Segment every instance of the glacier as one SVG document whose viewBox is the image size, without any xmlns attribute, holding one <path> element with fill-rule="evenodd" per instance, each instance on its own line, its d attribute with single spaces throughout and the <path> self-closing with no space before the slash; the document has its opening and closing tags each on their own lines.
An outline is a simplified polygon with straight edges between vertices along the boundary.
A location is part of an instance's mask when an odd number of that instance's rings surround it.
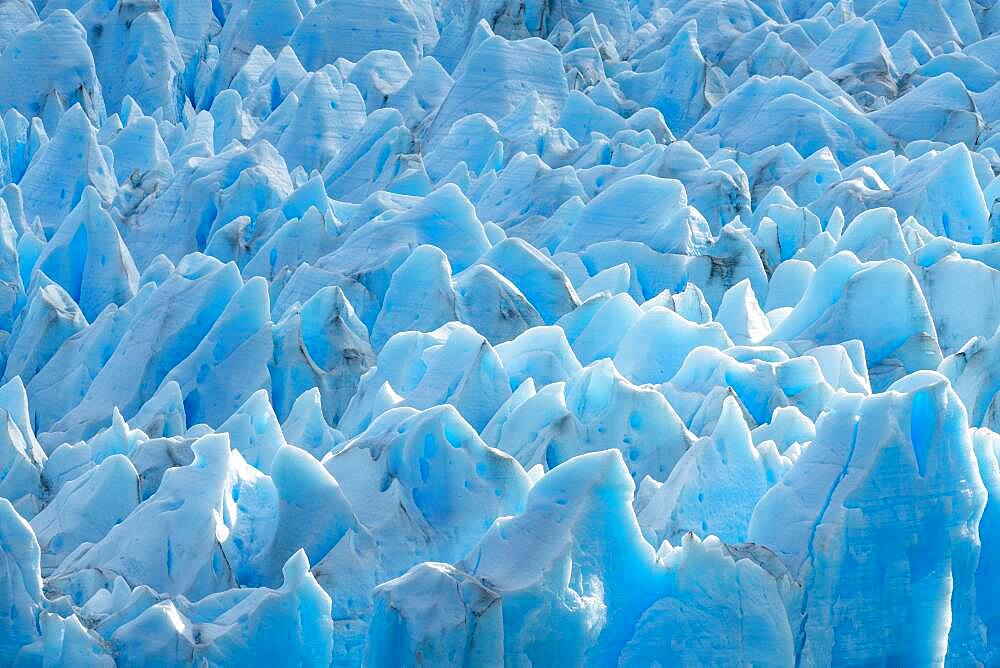
<svg viewBox="0 0 1000 668">
<path fill-rule="evenodd" d="M 0 0 L 0 667 L 183 666 L 1000 666 L 1000 1 L 985 0 Z"/>
</svg>

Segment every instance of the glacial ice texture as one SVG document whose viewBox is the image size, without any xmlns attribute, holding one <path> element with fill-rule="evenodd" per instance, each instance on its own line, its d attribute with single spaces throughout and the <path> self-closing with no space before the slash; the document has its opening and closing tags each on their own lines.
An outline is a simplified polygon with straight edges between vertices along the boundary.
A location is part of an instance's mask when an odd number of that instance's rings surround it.
<svg viewBox="0 0 1000 668">
<path fill-rule="evenodd" d="M 0 668 L 47 666 L 430 666 L 1000 666 L 1000 1 L 984 0 L 0 0 Z"/>
</svg>

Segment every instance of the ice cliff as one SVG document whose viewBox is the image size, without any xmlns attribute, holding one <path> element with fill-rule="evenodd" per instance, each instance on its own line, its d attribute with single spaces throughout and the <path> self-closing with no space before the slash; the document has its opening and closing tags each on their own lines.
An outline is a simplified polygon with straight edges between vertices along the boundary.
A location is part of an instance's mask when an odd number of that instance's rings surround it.
<svg viewBox="0 0 1000 668">
<path fill-rule="evenodd" d="M 0 0 L 0 667 L 71 666 L 655 666 L 1000 665 L 1000 6 L 995 0 L 60 0 Z"/>
</svg>

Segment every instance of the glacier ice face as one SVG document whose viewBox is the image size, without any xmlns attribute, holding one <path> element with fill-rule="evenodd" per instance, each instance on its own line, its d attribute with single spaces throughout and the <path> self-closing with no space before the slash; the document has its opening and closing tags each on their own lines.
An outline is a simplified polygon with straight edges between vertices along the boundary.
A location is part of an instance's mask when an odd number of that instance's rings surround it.
<svg viewBox="0 0 1000 668">
<path fill-rule="evenodd" d="M 28 522 L 18 513 L 7 497 L 0 499 L 0 529 L 2 533 L 3 582 L 2 591 L 4 606 L 0 622 L 3 630 L 1 647 L 4 663 L 12 663 L 22 648 L 30 644 L 40 635 L 37 624 L 37 619 L 42 610 L 42 581 L 40 567 L 41 550 Z"/>
<path fill-rule="evenodd" d="M 779 558 L 803 579 L 809 596 L 802 601 L 806 643 L 801 652 L 818 663 L 839 662 L 849 646 L 851 656 L 896 657 L 904 661 L 976 656 L 977 628 L 974 594 L 980 545 L 968 528 L 982 516 L 986 495 L 977 465 L 964 407 L 944 377 L 933 371 L 915 373 L 894 383 L 884 395 L 845 395 L 817 423 L 816 438 L 783 480 L 757 504 L 750 522 L 750 540 L 772 546 Z M 874 588 L 887 587 L 887 572 L 898 572 L 900 580 L 889 586 L 915 603 L 894 614 L 868 604 Z M 949 638 L 925 632 L 943 619 L 949 619 Z M 885 512 L 895 517 L 892 528 L 865 519 Z M 916 517 L 920 531 L 906 529 Z M 947 576 L 940 570 L 939 563 L 948 563 Z M 833 455 L 829 448 L 840 449 L 841 455 Z M 887 538 L 886 531 L 901 533 Z M 875 530 L 878 537 L 864 537 Z"/>
<path fill-rule="evenodd" d="M 1000 655 L 1000 4 L 990 0 L 377 0 L 0 0 L 0 666 L 291 665 L 315 666 L 996 665 Z"/>
<path fill-rule="evenodd" d="M 394 666 L 407 663 L 416 655 L 433 665 L 458 665 L 501 666 L 503 654 L 503 633 L 500 596 L 477 579 L 459 571 L 449 564 L 424 562 L 400 577 L 382 584 L 374 592 L 376 603 L 366 664 L 374 666 Z"/>
</svg>

